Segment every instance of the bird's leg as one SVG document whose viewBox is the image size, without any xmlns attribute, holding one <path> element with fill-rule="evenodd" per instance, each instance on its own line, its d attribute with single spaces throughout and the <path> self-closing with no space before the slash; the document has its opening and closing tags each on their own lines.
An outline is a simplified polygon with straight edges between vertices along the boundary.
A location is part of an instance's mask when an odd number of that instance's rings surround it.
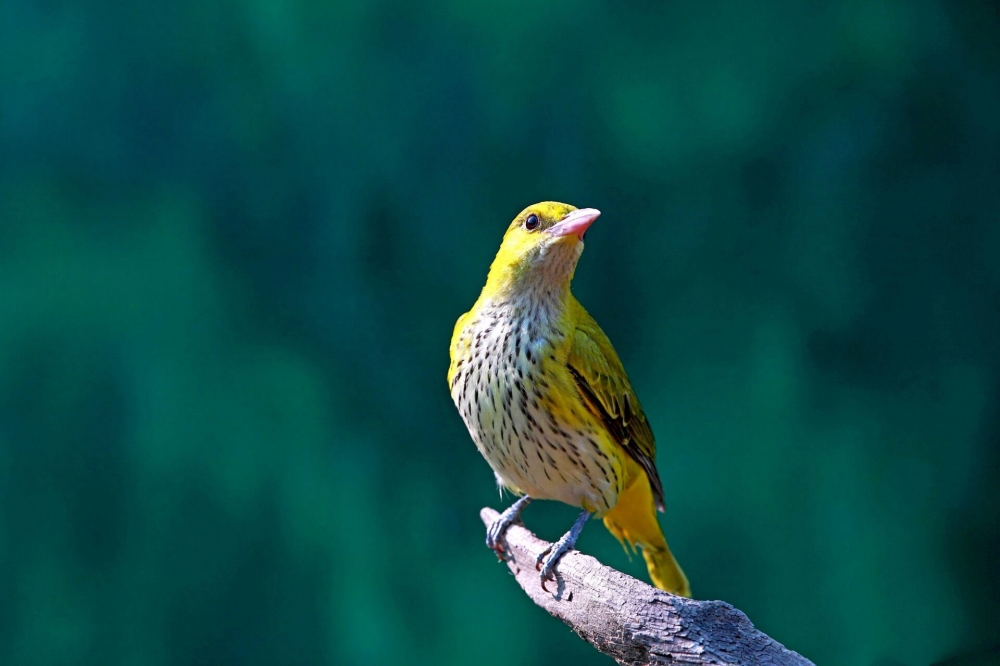
<svg viewBox="0 0 1000 666">
<path fill-rule="evenodd" d="M 536 560 L 536 569 L 540 570 L 541 585 L 544 590 L 547 579 L 554 579 L 554 568 L 558 561 L 565 553 L 574 548 L 576 542 L 584 526 L 591 515 L 589 511 L 584 510 L 579 515 L 571 529 L 554 544 L 541 553 Z"/>
<path fill-rule="evenodd" d="M 525 495 L 520 498 L 500 515 L 490 526 L 487 531 L 486 544 L 489 548 L 495 551 L 500 559 L 503 560 L 503 548 L 501 541 L 505 532 L 510 525 L 518 521 L 523 510 L 531 501 L 531 497 Z"/>
</svg>

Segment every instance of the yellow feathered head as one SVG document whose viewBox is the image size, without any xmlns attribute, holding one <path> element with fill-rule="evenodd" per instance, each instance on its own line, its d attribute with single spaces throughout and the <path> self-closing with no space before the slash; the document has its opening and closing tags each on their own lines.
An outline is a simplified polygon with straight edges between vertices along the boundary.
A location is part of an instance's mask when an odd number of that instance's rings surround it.
<svg viewBox="0 0 1000 666">
<path fill-rule="evenodd" d="M 583 235 L 601 213 L 595 209 L 578 209 L 571 205 L 555 202 L 543 202 L 525 208 L 510 224 L 491 267 L 486 289 L 498 292 L 521 291 L 525 289 L 537 289 L 568 288 L 583 247 Z"/>
</svg>

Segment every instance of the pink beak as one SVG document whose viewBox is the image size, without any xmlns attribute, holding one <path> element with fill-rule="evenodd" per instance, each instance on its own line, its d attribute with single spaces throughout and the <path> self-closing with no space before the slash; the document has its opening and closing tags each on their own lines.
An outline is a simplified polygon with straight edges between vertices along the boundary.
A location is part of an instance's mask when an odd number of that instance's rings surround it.
<svg viewBox="0 0 1000 666">
<path fill-rule="evenodd" d="M 591 225 L 600 215 L 600 211 L 592 208 L 574 210 L 568 214 L 560 221 L 548 229 L 548 232 L 557 236 L 567 236 L 574 233 L 581 241 L 584 234 Z"/>
</svg>

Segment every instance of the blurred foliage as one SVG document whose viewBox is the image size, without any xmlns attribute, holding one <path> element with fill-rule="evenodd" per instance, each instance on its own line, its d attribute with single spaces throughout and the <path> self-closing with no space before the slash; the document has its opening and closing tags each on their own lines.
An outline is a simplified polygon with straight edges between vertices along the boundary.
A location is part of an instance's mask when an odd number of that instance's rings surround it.
<svg viewBox="0 0 1000 666">
<path fill-rule="evenodd" d="M 1000 16 L 994 3 L 909 1 L 662 3 L 411 3 L 286 0 L 156 3 L 7 0 L 0 7 L 0 662 L 7 664 L 531 664 L 608 662 L 529 602 L 484 546 L 478 508 L 505 505 L 450 401 L 444 380 L 452 322 L 474 301 L 508 220 L 530 202 L 553 199 L 602 209 L 577 274 L 575 291 L 615 342 L 655 428 L 667 497 L 666 532 L 699 597 L 735 603 L 764 631 L 822 664 L 924 663 L 1000 644 Z M 591 526 L 579 547 L 638 577 L 646 575 L 602 528 Z M 550 539 L 567 529 L 575 510 L 543 502 L 528 509 L 526 523 Z"/>
</svg>

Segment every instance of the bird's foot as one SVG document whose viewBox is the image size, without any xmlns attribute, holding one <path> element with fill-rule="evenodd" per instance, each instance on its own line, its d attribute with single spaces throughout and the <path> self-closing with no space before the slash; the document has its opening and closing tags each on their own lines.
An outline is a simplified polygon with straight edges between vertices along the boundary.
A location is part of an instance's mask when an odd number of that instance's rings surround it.
<svg viewBox="0 0 1000 666">
<path fill-rule="evenodd" d="M 505 558 L 504 553 L 503 540 L 505 532 L 511 525 L 520 520 L 520 515 L 523 510 L 532 499 L 526 495 L 519 499 L 511 506 L 502 513 L 489 527 L 487 531 L 486 541 L 486 545 L 497 554 L 498 557 L 502 562 Z"/>
<path fill-rule="evenodd" d="M 547 548 L 538 555 L 535 566 L 540 573 L 541 587 L 547 591 L 545 586 L 547 581 L 555 579 L 555 566 L 564 554 L 573 549 L 578 538 L 585 524 L 590 517 L 590 513 L 584 509 L 578 517 L 572 528 L 553 545 Z"/>
</svg>

